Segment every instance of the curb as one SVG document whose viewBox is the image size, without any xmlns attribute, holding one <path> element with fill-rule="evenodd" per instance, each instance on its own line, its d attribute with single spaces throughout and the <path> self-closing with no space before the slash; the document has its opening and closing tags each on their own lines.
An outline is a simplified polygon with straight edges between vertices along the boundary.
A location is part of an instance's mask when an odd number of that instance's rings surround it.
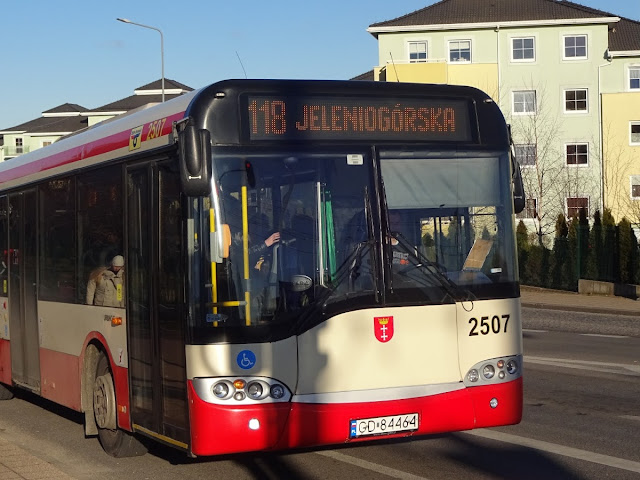
<svg viewBox="0 0 640 480">
<path fill-rule="evenodd" d="M 521 307 L 561 311 L 567 311 L 577 313 L 588 313 L 636 317 L 640 316 L 638 312 L 608 308 L 588 307 L 584 307 L 573 305 L 559 305 L 534 302 L 521 302 Z"/>
</svg>

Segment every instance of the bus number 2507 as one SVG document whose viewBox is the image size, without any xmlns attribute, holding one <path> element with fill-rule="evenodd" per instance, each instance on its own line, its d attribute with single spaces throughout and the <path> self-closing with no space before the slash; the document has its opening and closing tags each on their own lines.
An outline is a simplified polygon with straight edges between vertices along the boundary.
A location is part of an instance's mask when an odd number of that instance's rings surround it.
<svg viewBox="0 0 640 480">
<path fill-rule="evenodd" d="M 509 313 L 501 316 L 495 315 L 491 317 L 487 316 L 482 316 L 479 321 L 477 318 L 473 317 L 468 322 L 471 326 L 469 336 L 487 335 L 491 333 L 497 334 L 502 332 L 507 333 L 507 327 L 510 316 Z"/>
</svg>

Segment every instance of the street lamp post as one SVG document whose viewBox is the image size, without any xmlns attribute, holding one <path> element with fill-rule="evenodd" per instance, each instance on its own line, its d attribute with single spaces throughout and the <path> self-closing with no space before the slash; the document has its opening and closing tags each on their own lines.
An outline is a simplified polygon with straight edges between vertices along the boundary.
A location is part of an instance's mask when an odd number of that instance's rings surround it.
<svg viewBox="0 0 640 480">
<path fill-rule="evenodd" d="M 165 101 L 164 70 L 164 57 L 163 38 L 163 34 L 161 30 L 155 27 L 137 23 L 125 18 L 117 18 L 117 20 L 126 23 L 139 26 L 145 28 L 151 29 L 156 31 L 160 34 L 161 44 L 161 66 L 162 70 L 161 77 L 162 103 Z"/>
</svg>

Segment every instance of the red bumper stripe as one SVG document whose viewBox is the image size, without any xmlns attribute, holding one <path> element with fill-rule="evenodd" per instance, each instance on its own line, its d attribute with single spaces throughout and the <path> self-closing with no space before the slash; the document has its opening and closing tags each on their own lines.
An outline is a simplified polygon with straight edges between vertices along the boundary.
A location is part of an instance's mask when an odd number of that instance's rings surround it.
<svg viewBox="0 0 640 480">
<path fill-rule="evenodd" d="M 523 388 L 521 378 L 515 381 L 491 386 L 473 387 L 433 396 L 391 401 L 368 403 L 330 404 L 278 403 L 237 407 L 209 404 L 200 399 L 189 381 L 189 398 L 191 409 L 192 452 L 197 455 L 215 455 L 236 452 L 294 448 L 371 440 L 377 438 L 389 438 L 431 434 L 518 423 L 522 415 Z M 406 413 L 419 413 L 420 423 L 418 430 L 379 437 L 349 438 L 351 420 L 396 415 Z M 252 419 L 257 419 L 260 424 L 259 430 L 251 430 L 248 423 Z M 496 408 L 489 406 L 492 398 L 497 398 L 498 404 Z"/>
</svg>

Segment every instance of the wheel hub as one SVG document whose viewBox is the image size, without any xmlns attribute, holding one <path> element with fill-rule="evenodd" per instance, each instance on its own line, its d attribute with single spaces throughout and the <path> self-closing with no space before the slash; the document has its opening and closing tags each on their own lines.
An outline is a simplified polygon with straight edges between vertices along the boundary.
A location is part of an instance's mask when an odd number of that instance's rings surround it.
<svg viewBox="0 0 640 480">
<path fill-rule="evenodd" d="M 99 428 L 116 430 L 117 426 L 116 423 L 115 392 L 111 375 L 102 375 L 95 379 L 93 395 L 94 417 Z"/>
</svg>

